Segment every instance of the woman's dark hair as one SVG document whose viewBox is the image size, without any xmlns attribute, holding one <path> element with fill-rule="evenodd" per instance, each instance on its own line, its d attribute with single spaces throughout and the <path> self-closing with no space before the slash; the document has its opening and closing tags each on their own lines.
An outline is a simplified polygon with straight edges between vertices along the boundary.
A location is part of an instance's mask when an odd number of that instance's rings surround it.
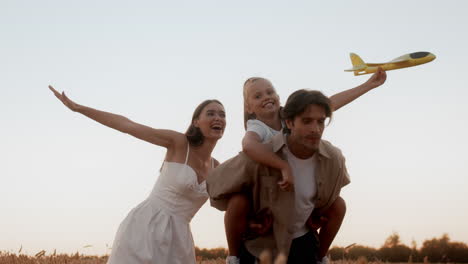
<svg viewBox="0 0 468 264">
<path fill-rule="evenodd" d="M 204 140 L 204 136 L 199 128 L 194 126 L 194 121 L 198 119 L 201 113 L 206 106 L 211 103 L 217 103 L 223 106 L 221 102 L 218 100 L 214 99 L 204 100 L 201 104 L 198 105 L 193 114 L 190 126 L 188 128 L 185 134 L 188 141 L 191 146 L 199 146 L 203 144 Z"/>
<path fill-rule="evenodd" d="M 331 119 L 333 110 L 332 112 L 331 102 L 329 98 L 319 91 L 302 89 L 296 91 L 289 96 L 286 103 L 281 112 L 281 118 L 284 120 L 293 120 L 297 116 L 301 114 L 306 110 L 308 106 L 314 104 L 323 107 L 325 111 L 327 117 Z M 283 130 L 286 133 L 291 132 L 285 127 Z"/>
</svg>

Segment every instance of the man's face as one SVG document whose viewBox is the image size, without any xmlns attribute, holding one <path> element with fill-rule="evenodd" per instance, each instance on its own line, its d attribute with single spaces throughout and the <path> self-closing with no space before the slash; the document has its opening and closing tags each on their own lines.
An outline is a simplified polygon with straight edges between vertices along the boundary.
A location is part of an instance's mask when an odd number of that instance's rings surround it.
<svg viewBox="0 0 468 264">
<path fill-rule="evenodd" d="M 310 104 L 303 113 L 297 116 L 292 120 L 286 120 L 286 125 L 291 131 L 288 141 L 291 145 L 291 151 L 300 152 L 298 153 L 292 153 L 298 156 L 307 157 L 312 155 L 317 150 L 325 127 L 326 115 L 326 111 L 321 105 Z"/>
</svg>

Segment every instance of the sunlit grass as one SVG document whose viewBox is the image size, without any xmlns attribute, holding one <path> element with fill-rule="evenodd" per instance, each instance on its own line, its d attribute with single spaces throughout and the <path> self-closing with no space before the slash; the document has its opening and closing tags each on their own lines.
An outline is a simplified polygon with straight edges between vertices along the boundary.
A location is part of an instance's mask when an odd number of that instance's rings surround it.
<svg viewBox="0 0 468 264">
<path fill-rule="evenodd" d="M 47 254 L 45 250 L 41 250 L 32 256 L 20 253 L 22 252 L 16 253 L 6 252 L 0 251 L 0 264 L 106 264 L 108 257 L 107 255 L 103 256 L 93 256 L 85 255 L 77 253 L 69 255 L 70 254 L 56 254 L 56 252 L 52 252 L 51 254 Z M 225 259 L 209 260 L 204 260 L 198 257 L 197 264 L 225 264 Z"/>
<path fill-rule="evenodd" d="M 76 253 L 71 255 L 67 254 L 57 254 L 54 252 L 48 255 L 43 249 L 33 256 L 29 256 L 21 253 L 0 252 L 0 264 L 106 264 L 108 256 L 89 256 Z M 361 257 L 357 260 L 345 260 L 345 259 L 329 262 L 332 264 L 382 264 L 384 263 L 379 261 L 369 262 L 365 257 Z M 268 253 L 264 253 L 260 258 L 260 264 L 285 264 L 287 259 L 283 256 L 280 256 L 274 261 Z M 204 260 L 199 257 L 197 259 L 197 264 L 225 264 L 225 259 L 208 260 Z M 426 258 L 424 264 L 428 264 L 427 260 Z"/>
<path fill-rule="evenodd" d="M 70 255 L 66 254 L 56 254 L 55 250 L 52 254 L 46 254 L 46 250 L 42 250 L 31 256 L 19 253 L 18 254 L 14 253 L 0 251 L 0 263 L 3 264 L 106 264 L 108 256 L 88 256 L 82 255 L 78 253 Z"/>
</svg>

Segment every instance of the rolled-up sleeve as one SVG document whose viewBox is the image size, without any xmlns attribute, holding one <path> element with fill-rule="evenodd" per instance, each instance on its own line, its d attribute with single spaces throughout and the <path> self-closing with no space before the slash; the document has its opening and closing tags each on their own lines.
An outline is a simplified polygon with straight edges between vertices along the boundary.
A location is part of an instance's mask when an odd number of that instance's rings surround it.
<svg viewBox="0 0 468 264">
<path fill-rule="evenodd" d="M 347 171 L 345 158 L 342 154 L 341 156 L 341 167 L 340 172 L 341 184 L 342 182 L 341 187 L 343 187 L 347 185 L 351 182 L 350 177 L 350 176 Z"/>
<path fill-rule="evenodd" d="M 316 215 L 320 215 L 331 206 L 340 194 L 342 188 L 350 183 L 350 177 L 347 170 L 345 158 L 340 150 L 329 143 L 325 141 L 324 146 L 330 158 L 324 158 L 321 163 L 318 177 L 322 177 L 323 183 L 319 189 L 315 202 L 315 208 L 313 214 Z"/>
</svg>

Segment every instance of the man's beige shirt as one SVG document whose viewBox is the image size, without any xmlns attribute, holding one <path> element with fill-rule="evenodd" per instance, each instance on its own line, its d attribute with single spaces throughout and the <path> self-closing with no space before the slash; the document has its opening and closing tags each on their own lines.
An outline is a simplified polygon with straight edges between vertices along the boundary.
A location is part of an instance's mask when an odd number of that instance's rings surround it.
<svg viewBox="0 0 468 264">
<path fill-rule="evenodd" d="M 270 209 L 273 215 L 273 231 L 266 235 L 251 240 L 247 240 L 245 244 L 249 252 L 258 257 L 264 249 L 269 249 L 275 254 L 282 251 L 287 257 L 291 245 L 293 232 L 293 219 L 295 212 L 295 197 L 294 192 L 282 191 L 277 183 L 281 178 L 281 171 L 255 162 L 241 151 L 239 154 L 218 166 L 206 179 L 207 188 L 212 206 L 225 212 L 230 195 L 237 193 L 245 193 L 252 199 L 251 204 L 254 214 L 265 208 Z M 319 214 L 330 206 L 339 195 L 342 187 L 351 182 L 345 166 L 345 159 L 340 150 L 326 141 L 321 140 L 317 154 L 317 163 L 315 175 L 317 189 L 317 193 L 313 200 L 315 207 L 313 214 Z M 282 149 L 286 143 L 284 135 L 279 134 L 273 137 L 267 145 L 284 160 Z"/>
</svg>

